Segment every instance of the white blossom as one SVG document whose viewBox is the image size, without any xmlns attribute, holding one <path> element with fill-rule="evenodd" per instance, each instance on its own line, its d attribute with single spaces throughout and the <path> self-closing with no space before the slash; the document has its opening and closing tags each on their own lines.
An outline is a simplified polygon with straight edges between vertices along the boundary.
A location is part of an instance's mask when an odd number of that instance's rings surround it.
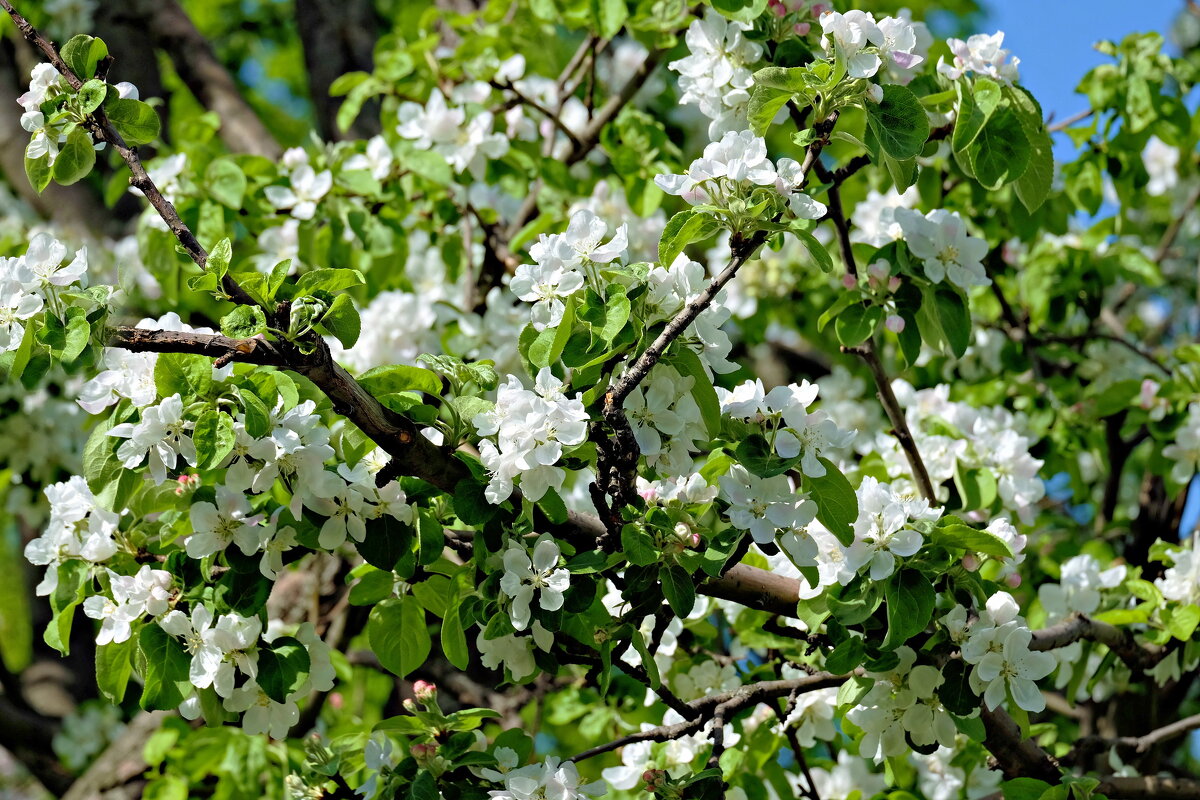
<svg viewBox="0 0 1200 800">
<path fill-rule="evenodd" d="M 926 275 L 932 283 L 940 283 L 944 278 L 965 290 L 973 286 L 987 286 L 991 283 L 981 262 L 988 250 L 987 240 L 971 237 L 958 213 L 937 209 L 925 215 L 909 209 L 897 208 L 893 213 L 904 233 L 905 240 L 913 254 L 923 262 Z"/>
<path fill-rule="evenodd" d="M 167 470 L 175 468 L 179 457 L 193 467 L 197 462 L 196 449 L 189 433 L 195 423 L 183 419 L 183 406 L 180 396 L 177 392 L 157 405 L 143 409 L 140 421 L 136 423 L 121 423 L 109 430 L 107 435 L 127 439 L 118 447 L 117 456 L 128 470 L 136 468 L 148 458 L 150 475 L 159 486 L 165 481 Z"/>
<path fill-rule="evenodd" d="M 531 557 L 525 547 L 514 540 L 510 540 L 503 556 L 504 572 L 501 581 L 501 591 L 512 600 L 511 615 L 514 628 L 519 631 L 528 627 L 531 619 L 531 605 L 535 595 L 541 608 L 548 611 L 561 609 L 564 600 L 563 593 L 569 588 L 570 574 L 566 569 L 558 566 L 560 551 L 557 544 L 549 534 L 542 534 L 535 543 Z"/>
<path fill-rule="evenodd" d="M 1019 58 L 1011 57 L 1008 50 L 1001 47 L 1004 37 L 1004 31 L 993 34 L 974 34 L 965 41 L 955 38 L 948 38 L 947 44 L 953 55 L 952 63 L 948 64 L 940 58 L 936 71 L 956 81 L 967 72 L 971 72 L 978 76 L 988 77 L 1005 85 L 1010 85 L 1019 79 L 1018 67 L 1020 62 Z"/>
</svg>

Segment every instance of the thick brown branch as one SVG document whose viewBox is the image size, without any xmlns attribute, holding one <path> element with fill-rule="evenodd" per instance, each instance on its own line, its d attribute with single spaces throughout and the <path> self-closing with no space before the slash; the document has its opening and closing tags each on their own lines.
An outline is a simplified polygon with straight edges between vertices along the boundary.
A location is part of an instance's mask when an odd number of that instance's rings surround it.
<svg viewBox="0 0 1200 800">
<path fill-rule="evenodd" d="M 1111 800 L 1197 800 L 1200 796 L 1200 781 L 1190 779 L 1156 776 L 1119 777 L 1113 776 L 1105 779 L 1096 787 L 1095 792 L 1106 796 Z"/>
<path fill-rule="evenodd" d="M 988 710 L 985 705 L 981 709 L 981 717 L 987 734 L 983 744 L 993 756 L 1006 779 L 1031 776 L 1057 785 L 1061 773 L 1056 762 L 1032 740 L 1024 738 L 1017 723 L 1002 709 Z"/>
<path fill-rule="evenodd" d="M 1034 632 L 1030 645 L 1030 650 L 1041 651 L 1060 648 L 1081 640 L 1089 640 L 1106 645 L 1127 665 L 1136 672 L 1145 671 L 1158 663 L 1169 653 L 1167 649 L 1138 643 L 1132 631 L 1094 620 L 1082 614 L 1076 614 L 1057 624 Z"/>
</svg>

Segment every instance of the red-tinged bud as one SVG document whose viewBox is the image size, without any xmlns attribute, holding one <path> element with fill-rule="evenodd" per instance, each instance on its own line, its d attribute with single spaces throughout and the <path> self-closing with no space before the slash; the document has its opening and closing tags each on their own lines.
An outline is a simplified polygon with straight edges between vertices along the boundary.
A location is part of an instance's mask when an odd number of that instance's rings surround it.
<svg viewBox="0 0 1200 800">
<path fill-rule="evenodd" d="M 438 744 L 431 742 L 426 743 L 418 743 L 411 746 L 411 754 L 420 766 L 427 767 L 433 759 L 437 756 L 438 750 Z"/>
<path fill-rule="evenodd" d="M 980 559 L 975 553 L 967 553 L 962 560 L 962 566 L 969 572 L 974 572 L 980 568 Z"/>
<path fill-rule="evenodd" d="M 1022 582 L 1021 574 L 1015 572 L 1008 575 L 1005 579 L 1005 583 L 1011 588 L 1018 588 Z"/>
<path fill-rule="evenodd" d="M 847 289 L 854 289 L 857 285 L 857 277 L 848 273 L 843 275 L 842 280 L 843 286 Z"/>
<path fill-rule="evenodd" d="M 890 331 L 899 335 L 905 328 L 905 322 L 904 318 L 898 315 L 889 315 L 885 321 L 885 327 Z"/>
<path fill-rule="evenodd" d="M 794 31 L 797 36 L 807 36 L 811 29 L 811 24 L 807 22 L 797 23 L 794 27 Z"/>
<path fill-rule="evenodd" d="M 437 697 L 437 689 L 434 684 L 421 680 L 416 680 L 413 685 L 413 689 L 414 695 L 417 701 L 426 704 L 435 702 Z"/>
</svg>

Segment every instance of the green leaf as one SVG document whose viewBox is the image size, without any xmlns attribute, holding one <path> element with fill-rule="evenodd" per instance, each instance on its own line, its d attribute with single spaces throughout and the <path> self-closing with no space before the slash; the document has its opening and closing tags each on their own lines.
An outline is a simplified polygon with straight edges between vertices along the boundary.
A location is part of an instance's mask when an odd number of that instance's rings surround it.
<svg viewBox="0 0 1200 800">
<path fill-rule="evenodd" d="M 621 533 L 621 546 L 629 563 L 638 566 L 647 566 L 657 563 L 660 559 L 660 554 L 654 544 L 653 538 L 638 524 L 631 523 L 623 526 Z"/>
<path fill-rule="evenodd" d="M 213 160 L 206 169 L 204 185 L 209 195 L 224 206 L 236 210 L 241 209 L 247 185 L 247 179 L 245 173 L 231 157 L 225 156 Z"/>
<path fill-rule="evenodd" d="M 862 638 L 854 635 L 850 635 L 830 652 L 826 658 L 825 669 L 834 674 L 846 674 L 858 667 L 862 662 L 865 652 L 865 644 Z"/>
<path fill-rule="evenodd" d="M 462 620 L 462 601 L 456 600 L 448 608 L 441 627 L 440 640 L 443 652 L 446 658 L 452 665 L 461 670 L 465 670 L 470 663 L 470 655 L 466 639 L 464 626 Z"/>
<path fill-rule="evenodd" d="M 408 796 L 408 800 L 438 800 L 441 796 L 437 788 L 436 781 L 428 771 L 422 770 L 417 776 L 410 786 Z"/>
<path fill-rule="evenodd" d="M 292 637 L 279 637 L 272 642 L 270 649 L 259 648 L 258 681 L 265 694 L 278 703 L 284 703 L 290 695 L 303 689 L 308 680 L 311 664 L 307 648 L 299 641 Z"/>
<path fill-rule="evenodd" d="M 884 588 L 887 607 L 888 630 L 883 644 L 884 648 L 893 649 L 907 642 L 926 628 L 932 616 L 936 595 L 933 585 L 922 572 L 910 569 L 902 569 L 893 574 L 887 581 Z"/>
<path fill-rule="evenodd" d="M 820 478 L 804 475 L 804 487 L 818 507 L 817 518 L 845 547 L 854 542 L 853 526 L 859 513 L 856 493 L 848 480 L 832 462 L 824 458 L 819 458 L 820 463 L 826 468 L 826 474 Z"/>
<path fill-rule="evenodd" d="M 361 272 L 355 269 L 314 269 L 301 276 L 296 283 L 296 295 L 311 294 L 315 291 L 322 290 L 332 293 L 364 284 L 365 280 Z"/>
<path fill-rule="evenodd" d="M 608 39 L 615 37 L 624 25 L 629 13 L 625 0 L 590 0 L 594 28 L 601 38 Z"/>
<path fill-rule="evenodd" d="M 696 595 L 694 582 L 688 572 L 681 566 L 677 564 L 664 565 L 659 569 L 659 575 L 664 595 L 675 614 L 680 617 L 686 617 L 691 611 L 694 605 Z"/>
<path fill-rule="evenodd" d="M 835 331 L 840 344 L 847 347 L 858 345 L 870 338 L 882 320 L 884 310 L 878 306 L 859 303 L 851 305 L 835 317 Z"/>
<path fill-rule="evenodd" d="M 959 105 L 952 140 L 953 150 L 962 151 L 972 144 L 998 107 L 1002 97 L 1001 88 L 996 82 L 984 77 L 976 77 L 973 86 L 966 81 L 955 81 L 955 87 L 958 93 Z"/>
<path fill-rule="evenodd" d="M 240 305 L 220 319 L 220 328 L 223 335 L 233 338 L 250 338 L 265 333 L 267 326 L 265 314 L 260 307 Z"/>
<path fill-rule="evenodd" d="M 1041 107 L 1028 91 L 1018 86 L 1008 90 L 1009 101 L 1020 122 L 1030 146 L 1029 164 L 1015 185 L 1016 194 L 1027 210 L 1031 213 L 1041 206 L 1051 191 L 1054 171 L 1053 146 L 1051 138 L 1044 125 Z"/>
<path fill-rule="evenodd" d="M 1182 641 L 1190 640 L 1200 622 L 1200 607 L 1191 604 L 1177 606 L 1170 610 L 1169 615 L 1165 615 L 1166 628 L 1174 637 Z"/>
<path fill-rule="evenodd" d="M 416 391 L 438 396 L 442 393 L 442 381 L 434 371 L 418 367 L 405 365 L 388 365 L 374 368 L 358 376 L 357 380 L 368 391 L 377 396 L 382 396 L 407 391 Z"/>
<path fill-rule="evenodd" d="M 232 450 L 236 439 L 232 417 L 215 409 L 209 409 L 202 414 L 197 421 L 192 436 L 197 453 L 198 465 L 201 469 L 213 469 L 219 466 Z"/>
<path fill-rule="evenodd" d="M 357 342 L 361 332 L 361 321 L 359 313 L 350 295 L 346 294 L 338 294 L 324 315 L 320 319 L 320 327 L 337 338 L 344 348 L 349 349 Z"/>
<path fill-rule="evenodd" d="M 226 237 L 219 241 L 208 254 L 205 264 L 206 271 L 215 275 L 218 279 L 223 277 L 228 271 L 232 258 L 233 253 L 230 239 Z"/>
<path fill-rule="evenodd" d="M 801 243 L 823 272 L 828 273 L 833 271 L 834 265 L 831 257 L 826 247 L 822 244 L 807 230 L 802 229 L 796 226 L 791 226 L 790 231 Z"/>
<path fill-rule="evenodd" d="M 996 112 L 980 132 L 968 151 L 976 179 L 984 188 L 997 189 L 1003 185 L 1017 180 L 1023 175 L 1029 165 L 1032 149 L 1020 121 L 1011 109 L 1003 108 Z"/>
<path fill-rule="evenodd" d="M 659 263 L 665 268 L 669 268 L 687 245 L 713 236 L 720 228 L 718 221 L 710 215 L 688 209 L 675 214 L 668 222 L 660 239 L 659 248 Z"/>
<path fill-rule="evenodd" d="M 81 81 L 86 81 L 94 75 L 99 62 L 109 54 L 106 44 L 101 39 L 83 34 L 78 34 L 67 41 L 60 50 L 60 55 L 63 60 Z"/>
<path fill-rule="evenodd" d="M 404 596 L 383 601 L 370 611 L 367 627 L 368 639 L 373 650 L 383 666 L 399 677 L 405 677 L 424 663 L 431 649 L 431 640 L 426 624 L 424 610 L 414 596 Z"/>
<path fill-rule="evenodd" d="M 1000 558 L 1011 558 L 1013 555 L 1010 548 L 1004 541 L 992 534 L 960 523 L 953 523 L 933 529 L 930 535 L 931 543 L 950 548 L 956 548 Z"/>
<path fill-rule="evenodd" d="M 65 340 L 59 356 L 64 363 L 71 364 L 81 355 L 88 345 L 91 335 L 91 327 L 85 314 L 79 313 L 70 317 L 65 332 Z M 81 309 L 72 309 L 72 311 L 81 311 Z"/>
<path fill-rule="evenodd" d="M 186 684 L 189 678 L 190 658 L 181 643 L 156 624 L 148 624 L 142 629 L 138 639 L 143 665 L 143 690 L 139 702 L 142 709 L 149 710 L 174 710 L 184 698 L 178 683 Z"/>
<path fill-rule="evenodd" d="M 1053 788 L 1049 783 L 1037 779 L 1022 777 L 1003 782 L 1001 788 L 1004 800 L 1039 800 Z"/>
<path fill-rule="evenodd" d="M 48 152 L 35 159 L 25 155 L 24 162 L 25 172 L 31 186 L 40 194 L 50 182 L 52 170 Z"/>
<path fill-rule="evenodd" d="M 868 123 L 872 132 L 886 153 L 897 160 L 903 160 L 915 157 L 922 151 L 930 133 L 930 128 L 926 112 L 915 94 L 906 87 L 894 84 L 883 85 L 883 100 L 878 104 L 868 101 L 866 105 Z"/>
<path fill-rule="evenodd" d="M 18 529 L 8 511 L 0 504 L 0 661 L 10 674 L 19 674 L 29 663 L 32 657 L 33 634 L 32 611 L 29 600 L 33 595 L 26 582 L 25 569 L 26 562 L 22 555 L 22 543 Z M 0 491 L 0 501 L 5 493 Z"/>
<path fill-rule="evenodd" d="M 85 114 L 91 114 L 102 104 L 107 91 L 107 85 L 102 81 L 96 79 L 86 80 L 77 93 L 80 109 Z"/>
<path fill-rule="evenodd" d="M 971 341 L 971 321 L 965 298 L 961 293 L 948 286 L 940 286 L 935 289 L 934 298 L 939 322 L 954 355 L 961 358 L 964 354 Z"/>
<path fill-rule="evenodd" d="M 177 393 L 181 395 L 186 406 L 189 399 L 207 394 L 212 384 L 212 363 L 210 359 L 200 355 L 165 353 L 159 355 L 156 362 L 154 372 L 155 381 L 160 397 L 166 398 Z"/>
<path fill-rule="evenodd" d="M 689 348 L 681 346 L 676 348 L 671 363 L 681 374 L 693 379 L 691 394 L 699 409 L 707 434 L 712 437 L 718 436 L 721 428 L 721 415 L 720 402 L 711 378 L 707 375 L 697 354 Z"/>
<path fill-rule="evenodd" d="M 70 636 L 76 607 L 83 602 L 87 587 L 92 583 L 90 564 L 80 560 L 73 559 L 60 563 L 57 567 L 58 584 L 49 597 L 52 614 L 52 618 L 43 635 L 44 641 L 65 656 L 70 654 Z"/>
<path fill-rule="evenodd" d="M 160 133 L 161 122 L 154 108 L 141 101 L 128 98 L 119 98 L 116 93 L 110 93 L 106 98 L 103 108 L 108 120 L 120 135 L 128 146 L 137 146 L 149 143 L 157 139 Z"/>
<path fill-rule="evenodd" d="M 970 688 L 969 670 L 966 664 L 960 660 L 948 661 L 942 668 L 943 682 L 937 689 L 937 696 L 949 711 L 960 716 L 968 716 L 980 707 L 980 697 Z"/>
<path fill-rule="evenodd" d="M 112 704 L 119 704 L 123 701 L 128 682 L 132 672 L 132 663 L 137 643 L 135 639 L 131 638 L 121 643 L 113 642 L 96 648 L 96 677 L 97 687 L 102 695 Z"/>
<path fill-rule="evenodd" d="M 748 121 L 752 131 L 759 136 L 763 136 L 766 132 L 779 112 L 794 95 L 794 92 L 755 83 L 747 108 Z M 776 67 L 766 69 L 774 69 L 786 72 L 791 70 Z M 767 70 L 759 70 L 759 74 Z"/>
<path fill-rule="evenodd" d="M 66 142 L 61 146 L 59 153 L 52 166 L 52 174 L 55 181 L 63 185 L 73 184 L 90 173 L 96 161 L 96 157 L 91 137 L 83 127 L 75 127 L 67 136 Z"/>
</svg>

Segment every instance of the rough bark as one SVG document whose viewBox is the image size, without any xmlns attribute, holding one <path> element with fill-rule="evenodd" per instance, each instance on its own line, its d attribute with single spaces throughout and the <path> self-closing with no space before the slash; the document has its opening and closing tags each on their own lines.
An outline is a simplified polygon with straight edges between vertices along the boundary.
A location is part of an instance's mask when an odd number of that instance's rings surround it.
<svg viewBox="0 0 1200 800">
<path fill-rule="evenodd" d="M 342 98 L 331 97 L 329 91 L 333 81 L 349 71 L 372 71 L 374 47 L 380 25 L 371 0 L 296 0 L 295 12 L 298 29 L 303 48 L 309 86 L 317 126 L 321 136 L 327 140 L 367 138 L 378 133 L 380 129 L 376 104 L 368 104 L 345 133 L 340 130 L 335 120 Z"/>
</svg>

